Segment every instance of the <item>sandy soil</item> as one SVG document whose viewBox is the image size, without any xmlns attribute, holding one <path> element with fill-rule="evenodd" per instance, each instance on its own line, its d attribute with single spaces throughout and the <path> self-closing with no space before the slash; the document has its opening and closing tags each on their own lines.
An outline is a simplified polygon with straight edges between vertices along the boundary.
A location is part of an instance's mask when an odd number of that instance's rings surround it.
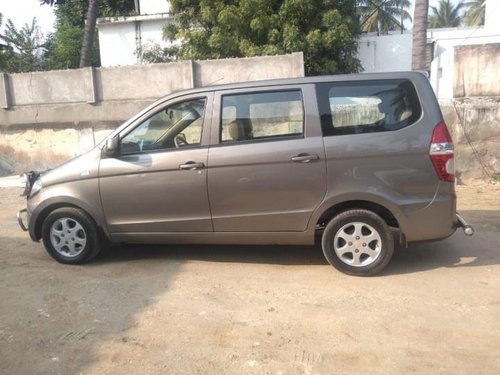
<svg viewBox="0 0 500 375">
<path fill-rule="evenodd" d="M 458 188 L 460 211 L 477 228 L 475 237 L 465 237 L 460 231 L 443 242 L 414 245 L 398 249 L 391 263 L 381 276 L 370 278 L 349 277 L 338 272 L 326 263 L 318 247 L 191 246 L 119 247 L 110 250 L 87 266 L 63 266 L 52 260 L 45 252 L 41 244 L 33 243 L 15 222 L 15 212 L 24 205 L 19 188 L 0 188 L 0 374 L 146 374 L 150 373 L 251 374 L 418 373 L 497 374 L 500 364 L 500 186 L 477 185 Z"/>
</svg>

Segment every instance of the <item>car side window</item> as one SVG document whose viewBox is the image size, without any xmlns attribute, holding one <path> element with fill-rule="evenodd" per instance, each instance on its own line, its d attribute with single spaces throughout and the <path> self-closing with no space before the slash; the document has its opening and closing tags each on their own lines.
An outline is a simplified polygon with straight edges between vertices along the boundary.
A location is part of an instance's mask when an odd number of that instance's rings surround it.
<svg viewBox="0 0 500 375">
<path fill-rule="evenodd" d="M 220 130 L 220 138 L 221 142 L 255 141 L 286 137 L 303 137 L 304 119 L 301 90 L 290 90 L 288 91 L 280 91 L 226 95 L 222 97 L 222 108 Z"/>
<path fill-rule="evenodd" d="M 126 154 L 187 147 L 195 147 L 200 145 L 201 141 L 202 128 L 206 102 L 206 98 L 199 98 L 173 104 L 157 112 L 145 120 L 122 138 L 120 148 L 121 154 Z"/>
<path fill-rule="evenodd" d="M 410 81 L 402 79 L 384 80 L 322 83 L 317 84 L 316 88 L 321 117 L 322 130 L 324 136 L 388 131 L 401 129 L 416 122 L 421 117 L 421 108 L 416 90 Z"/>
</svg>

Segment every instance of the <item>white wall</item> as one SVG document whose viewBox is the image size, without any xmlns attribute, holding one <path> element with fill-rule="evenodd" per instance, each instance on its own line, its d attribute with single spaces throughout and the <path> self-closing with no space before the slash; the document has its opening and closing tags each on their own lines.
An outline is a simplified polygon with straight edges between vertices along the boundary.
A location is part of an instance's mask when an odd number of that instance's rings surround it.
<svg viewBox="0 0 500 375">
<path fill-rule="evenodd" d="M 486 0 L 486 8 L 485 27 L 487 29 L 500 31 L 500 0 Z"/>
<path fill-rule="evenodd" d="M 167 21 L 163 20 L 153 20 L 155 21 L 142 22 L 140 23 L 141 29 L 141 38 L 143 46 L 147 44 L 155 43 L 165 47 L 167 43 L 163 39 L 163 28 Z"/>
<path fill-rule="evenodd" d="M 140 0 L 140 14 L 142 15 L 153 14 L 164 13 L 168 13 L 169 11 L 170 5 L 168 0 Z"/>
<path fill-rule="evenodd" d="M 360 59 L 365 72 L 373 72 L 402 71 L 411 70 L 411 61 L 412 33 L 399 34 L 378 36 L 374 35 L 364 36 L 360 39 L 359 44 L 358 56 Z"/>
<path fill-rule="evenodd" d="M 439 99 L 453 99 L 454 53 L 454 47 L 460 45 L 472 45 L 479 44 L 500 43 L 500 29 L 493 30 L 482 27 L 474 27 L 470 28 L 430 29 L 427 35 L 428 41 L 434 41 L 434 58 L 431 65 L 430 81 Z M 411 70 L 412 34 L 402 34 L 396 34 L 380 36 L 372 35 L 366 35 L 360 38 L 358 54 L 365 72 L 375 72 Z M 495 5 L 500 5 L 500 0 L 498 1 Z M 500 24 L 497 18 L 496 22 Z"/>
<path fill-rule="evenodd" d="M 101 65 L 105 67 L 123 65 L 131 65 L 137 63 L 137 57 L 134 53 L 136 49 L 136 35 L 134 23 L 111 23 L 104 25 L 99 25 L 98 31 L 99 33 L 99 42 Z"/>
<path fill-rule="evenodd" d="M 139 47 L 143 47 L 153 44 L 158 44 L 165 47 L 167 44 L 162 37 L 162 33 L 163 27 L 170 19 L 163 15 L 154 17 L 150 16 L 123 17 L 116 20 L 111 18 L 98 20 L 98 26 L 101 62 L 101 66 L 105 67 L 131 65 L 141 63 L 136 53 Z"/>
</svg>

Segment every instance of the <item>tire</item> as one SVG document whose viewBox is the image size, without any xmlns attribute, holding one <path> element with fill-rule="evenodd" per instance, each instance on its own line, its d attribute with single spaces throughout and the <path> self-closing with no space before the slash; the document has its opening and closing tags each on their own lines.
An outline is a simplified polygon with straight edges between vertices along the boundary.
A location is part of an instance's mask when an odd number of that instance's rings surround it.
<svg viewBox="0 0 500 375">
<path fill-rule="evenodd" d="M 360 276 L 370 276 L 381 272 L 389 262 L 394 252 L 394 241 L 392 233 L 388 226 L 382 218 L 371 211 L 362 209 L 356 209 L 343 212 L 334 217 L 327 225 L 322 236 L 322 248 L 327 261 L 333 266 L 346 274 Z"/>
<path fill-rule="evenodd" d="M 81 264 L 89 261 L 99 253 L 102 247 L 99 233 L 95 224 L 91 217 L 83 211 L 77 208 L 69 207 L 55 209 L 44 220 L 42 226 L 42 236 L 44 245 L 49 255 L 59 262 L 65 264 Z"/>
</svg>

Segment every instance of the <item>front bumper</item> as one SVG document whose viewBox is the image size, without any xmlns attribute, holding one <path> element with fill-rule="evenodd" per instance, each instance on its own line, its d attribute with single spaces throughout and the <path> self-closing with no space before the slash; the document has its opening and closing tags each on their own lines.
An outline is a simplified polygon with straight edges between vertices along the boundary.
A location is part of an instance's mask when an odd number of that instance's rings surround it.
<svg viewBox="0 0 500 375">
<path fill-rule="evenodd" d="M 29 224 L 25 224 L 24 219 L 26 219 L 26 223 L 29 223 L 29 216 L 28 211 L 27 209 L 23 209 L 19 211 L 18 211 L 16 216 L 19 225 L 23 231 L 28 231 L 29 227 Z"/>
</svg>

